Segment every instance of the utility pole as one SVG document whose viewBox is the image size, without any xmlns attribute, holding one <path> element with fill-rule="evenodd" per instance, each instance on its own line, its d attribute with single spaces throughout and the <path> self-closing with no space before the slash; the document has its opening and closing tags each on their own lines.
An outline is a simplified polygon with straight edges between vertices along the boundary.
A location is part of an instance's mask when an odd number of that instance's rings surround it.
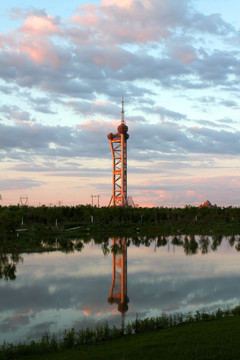
<svg viewBox="0 0 240 360">
<path fill-rule="evenodd" d="M 100 195 L 91 195 L 92 201 L 92 208 L 94 205 L 94 201 L 93 200 L 94 198 L 98 198 L 97 202 L 98 208 L 100 206 L 99 203 L 99 201 Z"/>
<path fill-rule="evenodd" d="M 20 203 L 23 207 L 23 205 L 27 205 L 28 203 L 28 196 L 20 196 Z"/>
</svg>

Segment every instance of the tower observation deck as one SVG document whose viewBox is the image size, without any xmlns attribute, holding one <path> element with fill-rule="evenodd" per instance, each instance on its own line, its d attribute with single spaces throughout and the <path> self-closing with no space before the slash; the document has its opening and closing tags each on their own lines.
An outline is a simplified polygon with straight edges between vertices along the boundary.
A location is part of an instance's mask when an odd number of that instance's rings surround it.
<svg viewBox="0 0 240 360">
<path fill-rule="evenodd" d="M 122 98 L 122 103 L 121 122 L 117 129 L 117 134 L 109 133 L 107 136 L 109 140 L 111 149 L 112 157 L 112 195 L 108 206 L 128 206 L 127 189 L 127 140 L 129 137 L 128 133 L 128 128 L 125 122 L 124 115 L 124 102 Z"/>
</svg>

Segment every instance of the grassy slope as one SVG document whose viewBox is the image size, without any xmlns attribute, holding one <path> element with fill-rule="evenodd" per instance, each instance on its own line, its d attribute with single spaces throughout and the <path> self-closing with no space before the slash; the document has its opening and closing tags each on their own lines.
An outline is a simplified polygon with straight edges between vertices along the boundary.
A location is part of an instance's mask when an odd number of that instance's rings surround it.
<svg viewBox="0 0 240 360">
<path fill-rule="evenodd" d="M 87 346 L 87 345 L 82 346 L 52 354 L 29 356 L 24 357 L 24 359 L 45 360 L 51 360 L 55 359 L 59 360 L 76 359 L 92 360 L 105 359 L 122 359 L 137 360 L 141 359 L 182 360 L 208 360 L 212 359 L 225 360 L 231 360 L 240 359 L 240 316 L 235 316 L 207 322 L 199 322 L 175 327 L 155 332 L 133 335 L 117 340 Z"/>
</svg>

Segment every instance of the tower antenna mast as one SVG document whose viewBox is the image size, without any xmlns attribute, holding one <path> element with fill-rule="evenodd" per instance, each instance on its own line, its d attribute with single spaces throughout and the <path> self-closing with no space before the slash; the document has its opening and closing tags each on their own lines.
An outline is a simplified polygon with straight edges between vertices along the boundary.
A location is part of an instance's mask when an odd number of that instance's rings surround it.
<svg viewBox="0 0 240 360">
<path fill-rule="evenodd" d="M 124 112 L 124 101 L 122 96 L 122 105 L 121 120 L 121 124 L 124 123 L 125 125 Z"/>
</svg>

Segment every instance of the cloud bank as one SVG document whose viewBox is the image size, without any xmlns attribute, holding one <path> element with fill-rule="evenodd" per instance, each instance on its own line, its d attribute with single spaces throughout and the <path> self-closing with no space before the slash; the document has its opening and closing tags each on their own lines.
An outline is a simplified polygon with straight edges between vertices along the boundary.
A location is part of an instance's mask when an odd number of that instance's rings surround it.
<svg viewBox="0 0 240 360">
<path fill-rule="evenodd" d="M 192 190 L 193 179 L 201 178 L 206 190 L 210 188 L 214 178 L 218 189 L 210 200 L 215 203 L 230 204 L 232 200 L 230 184 L 238 178 L 239 144 L 240 129 L 238 120 L 240 60 L 239 51 L 239 26 L 226 20 L 223 14 L 217 12 L 211 13 L 197 8 L 192 1 L 135 0 L 117 1 L 106 0 L 96 3 L 88 2 L 76 8 L 70 16 L 65 16 L 59 6 L 59 15 L 51 14 L 48 9 L 12 7 L 7 9 L 9 29 L 0 28 L 0 147 L 1 169 L 6 179 L 19 178 L 18 163 L 23 169 L 30 162 L 41 168 L 44 162 L 53 162 L 56 182 L 64 164 L 64 175 L 69 178 L 73 170 L 67 165 L 71 161 L 75 162 L 75 172 L 86 174 L 89 170 L 89 181 L 85 183 L 89 193 L 100 191 L 105 202 L 111 191 L 111 179 L 108 174 L 111 167 L 111 156 L 106 136 L 108 132 L 114 132 L 120 120 L 122 94 L 125 100 L 125 113 L 130 135 L 128 143 L 129 175 L 129 186 L 138 203 L 161 206 L 167 204 L 183 205 L 188 201 L 195 204 L 203 193 L 197 186 Z M 178 198 L 179 188 L 164 194 L 164 184 L 166 177 L 171 182 L 184 183 L 184 189 Z M 48 172 L 42 171 L 42 175 L 28 172 L 29 181 L 36 180 L 45 184 L 47 193 Z M 102 168 L 102 177 L 92 177 L 92 172 Z M 226 175 L 230 178 L 225 182 L 226 192 L 221 190 L 222 180 Z M 67 188 L 67 198 L 74 202 L 75 195 Z M 163 184 L 162 195 L 157 194 L 156 184 Z M 135 177 L 137 172 L 142 174 L 142 179 Z M 82 194 L 82 202 L 88 202 Z M 194 191 L 193 196 L 189 198 L 190 191 Z M 152 183 L 144 188 L 144 183 Z"/>
</svg>

